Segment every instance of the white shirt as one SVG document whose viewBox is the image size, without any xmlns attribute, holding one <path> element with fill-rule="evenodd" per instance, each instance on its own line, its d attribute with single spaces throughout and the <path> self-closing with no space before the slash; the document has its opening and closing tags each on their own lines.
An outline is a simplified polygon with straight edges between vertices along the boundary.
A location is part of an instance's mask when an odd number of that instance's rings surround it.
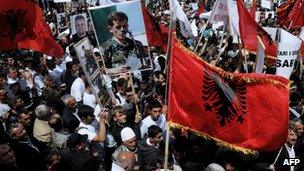
<svg viewBox="0 0 304 171">
<path fill-rule="evenodd" d="M 4 114 L 10 110 L 12 109 L 7 105 L 9 104 L 6 104 L 0 103 L 0 116 L 1 118 L 3 114 Z"/>
<path fill-rule="evenodd" d="M 95 107 L 97 104 L 95 95 L 93 94 L 94 93 L 90 94 L 85 91 L 83 94 L 83 104 L 90 106 L 93 108 L 95 108 Z"/>
<path fill-rule="evenodd" d="M 118 105 L 122 106 L 126 104 L 126 98 L 124 97 L 123 97 L 119 92 L 115 94 L 117 95 L 119 99 L 116 98 L 116 103 L 117 101 L 116 105 L 118 106 Z"/>
<path fill-rule="evenodd" d="M 97 136 L 98 132 L 96 128 L 94 126 L 86 124 L 82 122 L 80 122 L 79 127 L 83 127 L 79 130 L 78 129 L 78 133 L 82 135 L 88 135 L 88 142 L 91 142 L 94 138 L 95 137 Z M 99 142 L 102 147 L 104 146 L 104 143 L 103 142 Z"/>
<path fill-rule="evenodd" d="M 83 97 L 83 93 L 85 92 L 85 85 L 84 81 L 80 78 L 76 78 L 71 87 L 71 92 L 70 94 L 74 97 L 77 102 L 81 101 Z"/>
<path fill-rule="evenodd" d="M 43 82 L 43 77 L 41 75 L 37 75 L 35 76 L 34 77 L 34 82 L 38 95 L 39 96 L 43 95 L 42 94 L 43 89 L 45 88 L 45 84 Z"/>
<path fill-rule="evenodd" d="M 111 171 L 125 171 L 125 169 L 124 169 L 118 165 L 114 162 L 112 162 L 112 166 Z"/>
<path fill-rule="evenodd" d="M 151 125 L 156 125 L 160 127 L 163 131 L 163 133 L 164 133 L 166 129 L 165 122 L 166 124 L 166 119 L 165 115 L 161 114 L 158 119 L 159 120 L 153 121 L 155 120 L 152 120 L 151 116 L 148 116 L 141 121 L 140 129 L 141 133 L 141 137 L 143 138 L 146 133 L 147 135 L 148 129 Z"/>
<path fill-rule="evenodd" d="M 96 129 L 92 125 L 88 125 L 82 122 L 80 122 L 79 127 L 84 127 L 82 128 L 78 131 L 79 134 L 84 135 L 88 135 L 88 141 L 91 142 L 97 134 L 98 133 Z"/>
<path fill-rule="evenodd" d="M 290 158 L 295 158 L 295 155 L 294 146 L 290 147 L 288 145 L 284 144 L 287 150 L 289 157 Z M 290 166 L 290 171 L 294 171 L 294 166 Z"/>
</svg>

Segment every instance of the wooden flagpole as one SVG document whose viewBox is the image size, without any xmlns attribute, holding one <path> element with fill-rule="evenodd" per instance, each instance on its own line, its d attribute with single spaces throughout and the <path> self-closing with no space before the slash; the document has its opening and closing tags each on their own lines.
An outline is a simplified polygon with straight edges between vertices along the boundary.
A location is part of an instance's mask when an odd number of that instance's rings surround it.
<svg viewBox="0 0 304 171">
<path fill-rule="evenodd" d="M 172 37 L 173 25 L 174 20 L 172 16 L 173 16 L 173 9 L 170 9 L 171 16 L 169 30 L 168 40 L 167 47 L 167 52 L 166 57 L 167 61 L 166 70 L 167 76 L 166 83 L 165 104 L 168 104 L 168 93 L 170 74 L 170 67 L 169 65 L 170 61 L 170 57 L 171 53 L 170 52 L 172 45 L 172 40 L 171 42 Z M 166 127 L 166 131 L 165 146 L 165 155 L 164 170 L 167 171 L 168 165 L 169 147 L 169 135 L 170 127 L 169 122 L 167 117 Z M 168 0 L 170 1 L 168 2 L 172 4 L 170 7 L 172 7 L 173 4 L 173 2 L 172 0 Z"/>
<path fill-rule="evenodd" d="M 205 31 L 210 22 L 211 17 L 213 13 L 214 9 L 213 9 L 205 25 L 205 27 L 204 25 L 199 39 L 194 50 L 195 54 L 196 53 L 200 42 L 201 42 L 202 39 Z M 216 0 L 215 4 L 214 4 L 213 8 L 217 6 L 218 0 Z"/>
</svg>

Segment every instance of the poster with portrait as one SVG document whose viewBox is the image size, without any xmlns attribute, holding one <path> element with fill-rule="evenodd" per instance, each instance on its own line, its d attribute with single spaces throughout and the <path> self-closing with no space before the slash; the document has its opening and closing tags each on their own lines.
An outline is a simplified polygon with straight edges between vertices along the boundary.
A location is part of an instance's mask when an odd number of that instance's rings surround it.
<svg viewBox="0 0 304 171">
<path fill-rule="evenodd" d="M 99 98 L 100 103 L 102 106 L 106 106 L 107 103 L 110 98 L 110 96 L 108 92 L 109 92 L 107 87 L 106 86 L 105 81 L 100 73 L 96 75 L 90 82 L 91 82 L 91 86 L 95 95 L 97 98 L 98 100 Z"/>
<path fill-rule="evenodd" d="M 75 50 L 81 66 L 84 72 L 88 82 L 92 88 L 93 91 L 98 103 L 103 106 L 106 104 L 110 97 L 109 92 L 107 88 L 101 72 L 102 70 L 98 63 L 95 61 L 97 61 L 96 57 L 93 52 L 93 47 L 87 37 L 86 37 L 74 45 Z"/>
<path fill-rule="evenodd" d="M 82 14 L 78 14 L 70 16 L 71 28 L 71 34 L 74 35 L 78 35 L 78 37 L 85 37 L 82 35 L 85 35 L 87 30 L 87 17 L 85 13 L 80 13 Z"/>
<path fill-rule="evenodd" d="M 140 1 L 128 1 L 126 2 L 118 3 L 109 5 L 94 7 L 89 8 L 89 13 L 91 20 L 92 20 L 97 41 L 102 51 L 105 68 L 108 75 L 116 75 L 123 72 L 132 72 L 152 69 L 151 59 L 148 46 L 146 32 L 142 13 Z"/>
<path fill-rule="evenodd" d="M 57 13 L 56 18 L 57 16 L 57 24 L 59 28 L 60 29 L 67 28 L 67 17 L 65 13 Z"/>
<path fill-rule="evenodd" d="M 92 79 L 93 75 L 96 75 L 95 72 L 98 72 L 98 64 L 96 63 L 93 51 L 93 47 L 90 42 L 88 38 L 86 37 L 74 45 L 74 48 L 76 52 L 77 56 L 82 67 L 84 72 L 85 72 L 86 76 L 88 79 Z"/>
</svg>

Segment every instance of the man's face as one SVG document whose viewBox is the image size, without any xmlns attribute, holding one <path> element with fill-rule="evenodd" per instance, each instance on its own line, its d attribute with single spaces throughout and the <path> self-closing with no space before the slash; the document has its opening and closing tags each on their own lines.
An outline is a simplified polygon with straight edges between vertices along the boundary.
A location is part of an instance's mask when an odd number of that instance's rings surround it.
<svg viewBox="0 0 304 171">
<path fill-rule="evenodd" d="M 115 37 L 120 41 L 123 42 L 126 38 L 126 33 L 123 31 L 128 29 L 128 21 L 126 20 L 122 20 L 124 21 L 113 21 L 113 25 L 112 26 L 108 26 L 109 30 L 113 35 Z"/>
<path fill-rule="evenodd" d="M 121 124 L 125 124 L 126 122 L 126 111 L 119 111 L 115 114 L 114 118 L 114 122 L 115 121 Z"/>
<path fill-rule="evenodd" d="M 160 115 L 162 111 L 160 107 L 154 107 L 156 108 L 152 108 L 151 113 L 151 117 L 154 121 L 158 120 Z"/>
<path fill-rule="evenodd" d="M 163 141 L 162 133 L 158 133 L 153 139 L 153 143 L 154 142 L 157 144 L 161 143 L 162 139 Z"/>
<path fill-rule="evenodd" d="M 136 148 L 137 142 L 136 137 L 135 137 L 131 139 L 123 142 L 123 145 L 129 149 L 130 151 L 134 151 Z"/>
<path fill-rule="evenodd" d="M 290 146 L 295 145 L 297 138 L 297 137 L 296 133 L 292 130 L 289 129 L 288 132 L 287 139 L 286 143 L 288 143 L 286 144 Z"/>
<path fill-rule="evenodd" d="M 304 131 L 303 128 L 303 124 L 299 122 L 295 122 L 295 128 L 297 132 L 298 137 L 299 136 L 302 135 Z"/>
<path fill-rule="evenodd" d="M 0 147 L 0 157 L 1 155 L 0 161 L 0 165 L 3 164 L 9 164 L 15 161 L 15 156 L 12 150 L 8 144 L 1 144 Z"/>
<path fill-rule="evenodd" d="M 30 125 L 31 123 L 31 115 L 29 114 L 21 113 L 19 118 L 19 122 L 23 123 L 25 125 Z"/>
<path fill-rule="evenodd" d="M 77 33 L 79 37 L 84 37 L 85 35 L 85 28 L 86 24 L 85 26 L 85 20 L 83 19 L 77 19 L 79 20 L 75 20 L 75 28 Z"/>
<path fill-rule="evenodd" d="M 77 104 L 77 102 L 74 98 L 70 100 L 69 99 L 68 106 L 73 109 L 76 108 Z"/>
<path fill-rule="evenodd" d="M 24 128 L 23 124 L 17 124 L 19 125 L 11 130 L 11 135 L 13 139 L 17 139 L 18 140 L 23 139 L 27 137 L 27 133 L 25 129 Z"/>
</svg>

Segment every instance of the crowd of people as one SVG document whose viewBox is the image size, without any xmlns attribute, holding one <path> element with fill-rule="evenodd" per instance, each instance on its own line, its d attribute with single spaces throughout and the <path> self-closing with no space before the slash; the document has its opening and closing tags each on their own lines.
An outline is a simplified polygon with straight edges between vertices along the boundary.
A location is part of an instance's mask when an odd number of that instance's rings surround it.
<svg viewBox="0 0 304 171">
<path fill-rule="evenodd" d="M 211 171 L 274 170 L 304 170 L 304 132 L 303 128 L 304 114 L 304 79 L 303 64 L 297 64 L 291 77 L 290 98 L 290 122 L 286 143 L 276 152 L 258 152 L 254 154 L 245 154 L 218 145 L 215 141 L 203 138 L 187 130 L 174 128 L 167 129 L 166 124 L 167 107 L 166 102 L 166 90 L 167 82 L 166 57 L 161 47 L 153 46 L 149 48 L 153 63 L 153 69 L 134 73 L 122 73 L 112 78 L 104 75 L 106 83 L 113 93 L 105 106 L 100 106 L 80 65 L 73 45 L 82 38 L 88 36 L 94 48 L 98 46 L 93 32 L 89 31 L 81 35 L 61 34 L 65 30 L 58 26 L 55 14 L 65 12 L 67 16 L 77 13 L 85 13 L 88 5 L 84 3 L 77 3 L 77 7 L 49 2 L 48 9 L 45 13 L 45 19 L 50 25 L 54 36 L 65 51 L 65 55 L 59 59 L 29 50 L 1 51 L 0 94 L 0 170 L 6 171 L 59 171 L 64 170 L 79 171 L 110 170 L 114 171 L 127 170 L 162 170 L 165 166 L 165 135 L 169 130 L 169 139 L 168 170 L 175 170 L 195 171 L 204 170 Z M 203 34 L 203 38 L 198 47 L 198 55 L 210 63 L 230 72 L 254 72 L 255 54 L 245 54 L 248 66 L 244 65 L 238 44 L 233 42 L 233 38 L 223 31 L 223 27 L 214 28 L 210 25 L 206 25 L 207 19 L 196 16 L 196 9 L 192 9 L 191 3 L 202 3 L 196 0 L 182 0 L 184 10 L 190 20 L 196 19 L 199 35 Z M 148 9 L 157 22 L 165 26 L 169 26 L 170 18 L 170 12 L 168 0 L 150 0 L 147 4 Z M 260 24 L 264 26 L 276 26 L 276 16 L 264 16 L 266 10 L 260 8 Z M 194 49 L 199 37 L 193 40 L 177 34 L 185 46 Z M 287 166 L 283 164 L 285 158 L 298 158 L 302 160 L 298 166 Z M 275 66 L 265 65 L 264 73 L 275 74 Z M 205 7 L 206 11 L 211 11 L 214 1 L 208 0 Z M 98 50 L 94 50 L 94 55 L 102 58 L 102 53 Z M 224 35 L 223 43 L 219 42 Z"/>
</svg>

